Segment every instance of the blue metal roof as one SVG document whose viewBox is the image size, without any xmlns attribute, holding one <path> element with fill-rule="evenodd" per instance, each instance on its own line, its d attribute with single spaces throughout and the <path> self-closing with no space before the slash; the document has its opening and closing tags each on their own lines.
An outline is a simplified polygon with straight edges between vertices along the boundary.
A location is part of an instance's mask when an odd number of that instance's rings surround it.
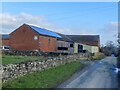
<svg viewBox="0 0 120 90">
<path fill-rule="evenodd" d="M 33 30 L 42 35 L 45 35 L 54 37 L 59 38 L 63 38 L 61 36 L 54 32 L 50 31 L 46 29 L 40 28 L 35 26 L 29 25 Z"/>
<path fill-rule="evenodd" d="M 7 34 L 3 34 L 2 37 L 3 40 L 6 40 L 10 38 L 11 37 Z"/>
</svg>

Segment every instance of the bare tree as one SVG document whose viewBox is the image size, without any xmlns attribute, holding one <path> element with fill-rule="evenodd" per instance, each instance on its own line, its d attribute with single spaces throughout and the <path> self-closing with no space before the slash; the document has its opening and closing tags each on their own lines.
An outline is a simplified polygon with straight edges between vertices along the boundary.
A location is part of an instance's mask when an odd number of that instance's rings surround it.
<svg viewBox="0 0 120 90">
<path fill-rule="evenodd" d="M 117 48 L 113 42 L 112 41 L 108 41 L 105 46 L 102 46 L 101 49 L 101 53 L 102 51 L 105 55 L 109 56 L 113 55 L 111 54 L 117 55 Z"/>
<path fill-rule="evenodd" d="M 118 34 L 118 54 L 120 57 L 120 31 Z"/>
</svg>

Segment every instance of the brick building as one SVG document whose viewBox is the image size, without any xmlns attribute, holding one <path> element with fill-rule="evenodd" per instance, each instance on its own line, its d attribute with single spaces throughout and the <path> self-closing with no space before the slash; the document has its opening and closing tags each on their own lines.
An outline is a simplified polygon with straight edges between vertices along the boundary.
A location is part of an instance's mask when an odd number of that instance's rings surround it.
<svg viewBox="0 0 120 90">
<path fill-rule="evenodd" d="M 57 39 L 60 38 L 61 38 L 61 36 L 54 32 L 41 28 L 38 27 L 25 24 L 24 24 L 11 33 L 10 34 L 10 46 L 12 49 L 19 50 L 38 50 L 44 52 L 56 52 L 57 50 L 57 46 L 56 48 L 57 43 Z"/>
<path fill-rule="evenodd" d="M 2 37 L 2 46 L 9 46 L 9 42 L 10 36 L 7 34 L 3 34 Z"/>
<path fill-rule="evenodd" d="M 6 41 L 3 42 L 8 44 L 10 47 L 11 49 L 20 50 L 38 50 L 44 52 L 50 52 L 67 53 L 80 53 L 84 51 L 88 51 L 92 53 L 94 53 L 99 52 L 100 44 L 100 39 L 99 35 L 66 35 L 62 34 L 47 30 L 47 29 L 40 28 L 35 26 L 24 24 L 18 28 L 11 33 L 10 34 L 9 38 L 10 38 L 8 42 Z M 9 41 L 9 45 L 8 43 Z"/>
</svg>

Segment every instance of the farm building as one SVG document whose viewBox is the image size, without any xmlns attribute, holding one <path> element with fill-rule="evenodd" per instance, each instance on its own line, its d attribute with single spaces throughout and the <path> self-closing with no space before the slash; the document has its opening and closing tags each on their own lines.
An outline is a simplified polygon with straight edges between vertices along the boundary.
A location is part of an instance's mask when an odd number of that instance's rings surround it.
<svg viewBox="0 0 120 90">
<path fill-rule="evenodd" d="M 10 36 L 7 34 L 3 34 L 2 37 L 2 46 L 9 46 L 9 42 Z"/>
<path fill-rule="evenodd" d="M 18 28 L 11 33 L 10 32 L 9 39 L 9 45 L 11 49 L 20 50 L 36 50 L 44 52 L 49 52 L 66 53 L 80 53 L 84 51 L 84 52 L 86 51 L 90 51 L 88 52 L 94 53 L 99 52 L 100 43 L 100 39 L 99 35 L 66 35 L 58 33 L 45 29 L 30 25 L 26 24 L 24 24 Z"/>
<path fill-rule="evenodd" d="M 24 24 L 11 33 L 10 34 L 10 46 L 12 49 L 19 50 L 38 50 L 44 52 L 56 52 L 57 50 L 56 46 L 57 44 L 57 40 L 58 38 L 62 38 L 61 36 L 54 32 L 41 28 L 38 27 L 25 24 Z"/>
<path fill-rule="evenodd" d="M 92 53 L 96 53 L 99 52 L 100 44 L 100 39 L 99 35 L 66 35 L 74 41 L 74 53 L 78 53 L 84 50 L 86 50 Z"/>
<path fill-rule="evenodd" d="M 73 47 L 74 42 L 67 36 L 63 34 L 57 33 L 58 34 L 63 38 L 58 38 L 57 41 L 57 52 L 64 53 L 73 53 L 74 50 Z"/>
</svg>

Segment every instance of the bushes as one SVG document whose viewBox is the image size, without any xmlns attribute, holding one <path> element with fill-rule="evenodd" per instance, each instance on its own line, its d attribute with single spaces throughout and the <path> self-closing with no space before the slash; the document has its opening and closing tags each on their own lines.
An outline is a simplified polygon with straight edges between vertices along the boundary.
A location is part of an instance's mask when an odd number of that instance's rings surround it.
<svg viewBox="0 0 120 90">
<path fill-rule="evenodd" d="M 7 55 L 14 55 L 27 56 L 46 56 L 44 57 L 49 56 L 58 56 L 60 54 L 58 53 L 51 52 L 47 52 L 33 51 L 29 51 L 15 50 L 3 50 L 2 52 L 3 56 L 4 54 Z"/>
<path fill-rule="evenodd" d="M 119 67 L 120 69 L 120 56 L 118 56 L 117 61 L 117 67 Z"/>
<path fill-rule="evenodd" d="M 106 57 L 105 56 L 103 53 L 95 53 L 91 58 L 91 60 L 100 60 Z"/>
</svg>

